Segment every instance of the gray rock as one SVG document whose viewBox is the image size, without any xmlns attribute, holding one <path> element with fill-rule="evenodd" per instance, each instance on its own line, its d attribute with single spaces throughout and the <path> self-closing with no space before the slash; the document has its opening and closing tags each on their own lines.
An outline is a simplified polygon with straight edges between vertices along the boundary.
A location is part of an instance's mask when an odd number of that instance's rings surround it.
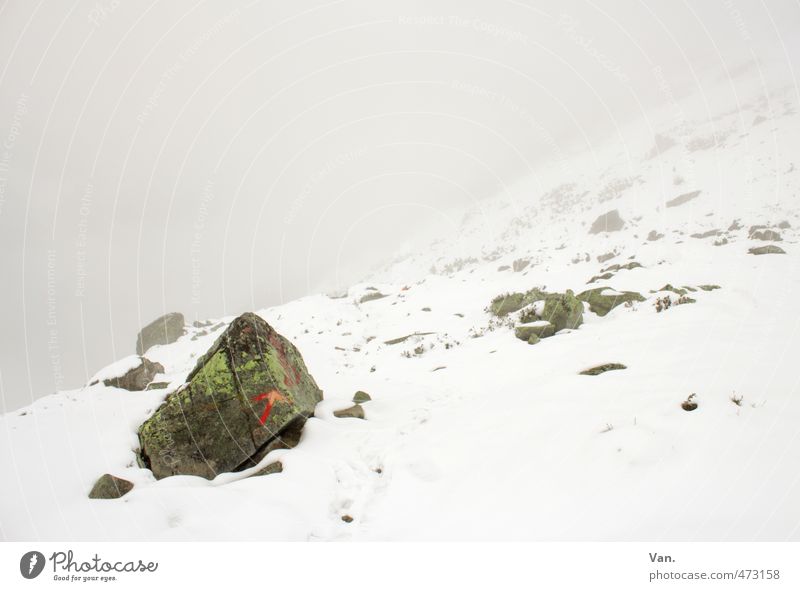
<svg viewBox="0 0 800 591">
<path fill-rule="evenodd" d="M 782 238 L 779 232 L 769 229 L 763 229 L 759 230 L 756 230 L 750 233 L 749 238 L 756 240 L 767 241 L 782 241 Z"/>
<path fill-rule="evenodd" d="M 512 264 L 512 268 L 514 272 L 520 272 L 530 265 L 530 259 L 521 259 L 514 260 Z"/>
<path fill-rule="evenodd" d="M 148 387 L 156 375 L 164 372 L 163 366 L 159 363 L 151 361 L 141 356 L 139 365 L 121 376 L 103 380 L 104 385 L 108 387 L 116 387 L 132 391 L 140 391 L 151 388 Z M 169 383 L 163 383 L 165 388 Z"/>
<path fill-rule="evenodd" d="M 364 295 L 360 298 L 359 303 L 364 303 L 368 302 L 373 301 L 387 297 L 388 296 L 377 291 L 375 291 Z"/>
<path fill-rule="evenodd" d="M 594 376 L 599 375 L 608 371 L 628 369 L 625 365 L 618 363 L 608 363 L 606 364 L 598 365 L 580 372 L 580 375 L 585 375 Z"/>
<path fill-rule="evenodd" d="M 136 351 L 138 355 L 142 355 L 151 347 L 155 345 L 163 345 L 172 343 L 185 334 L 185 323 L 183 315 L 179 313 L 169 313 L 155 320 L 143 328 L 137 336 Z"/>
<path fill-rule="evenodd" d="M 335 417 L 340 418 L 350 418 L 365 419 L 365 415 L 363 407 L 358 404 L 356 404 L 348 408 L 336 411 L 333 413 Z"/>
<path fill-rule="evenodd" d="M 251 475 L 251 477 L 256 477 L 269 475 L 283 472 L 283 467 L 281 462 L 277 461 L 269 464 L 263 468 Z"/>
<path fill-rule="evenodd" d="M 603 232 L 613 232 L 622 230 L 626 224 L 621 217 L 618 210 L 612 210 L 598 217 L 593 223 L 589 231 L 590 234 L 595 234 Z"/>
<path fill-rule="evenodd" d="M 697 190 L 679 195 L 666 203 L 666 207 L 670 208 L 679 206 L 688 202 L 696 198 L 701 194 L 701 190 Z"/>
<path fill-rule="evenodd" d="M 98 479 L 89 493 L 89 498 L 94 499 L 115 499 L 123 496 L 132 490 L 134 486 L 132 482 L 112 475 L 107 473 L 102 476 Z"/>
<path fill-rule="evenodd" d="M 754 247 L 749 249 L 749 254 L 757 255 L 772 254 L 786 254 L 783 249 L 775 245 L 769 245 L 758 247 Z"/>
</svg>

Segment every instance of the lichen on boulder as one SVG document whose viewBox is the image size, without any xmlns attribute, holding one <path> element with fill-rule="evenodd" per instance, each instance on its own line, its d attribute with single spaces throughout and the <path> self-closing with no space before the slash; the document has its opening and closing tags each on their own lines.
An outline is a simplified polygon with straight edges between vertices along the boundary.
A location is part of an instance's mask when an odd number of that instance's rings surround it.
<svg viewBox="0 0 800 591">
<path fill-rule="evenodd" d="M 577 295 L 578 299 L 588 304 L 590 311 L 602 317 L 608 314 L 611 310 L 617 306 L 631 302 L 640 302 L 646 300 L 642 295 L 636 292 L 630 291 L 619 292 L 607 287 L 601 287 L 584 291 Z"/>
<path fill-rule="evenodd" d="M 152 471 L 157 479 L 179 474 L 196 475 L 211 479 L 220 473 L 240 470 L 255 465 L 280 442 L 284 433 L 298 433 L 308 417 L 312 416 L 316 405 L 322 398 L 322 393 L 309 373 L 298 350 L 256 314 L 245 313 L 234 320 L 198 362 L 187 378 L 187 383 L 169 396 L 150 418 L 139 429 L 141 463 Z"/>
<path fill-rule="evenodd" d="M 544 298 L 545 302 L 541 317 L 553 325 L 555 333 L 566 328 L 573 329 L 577 328 L 583 321 L 583 303 L 577 298 L 571 290 L 567 290 L 565 294 L 549 294 Z"/>
</svg>

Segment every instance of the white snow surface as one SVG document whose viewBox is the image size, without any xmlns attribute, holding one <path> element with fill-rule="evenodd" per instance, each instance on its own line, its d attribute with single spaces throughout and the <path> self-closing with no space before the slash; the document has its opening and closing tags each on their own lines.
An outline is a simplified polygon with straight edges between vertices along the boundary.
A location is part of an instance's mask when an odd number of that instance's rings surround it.
<svg viewBox="0 0 800 591">
<path fill-rule="evenodd" d="M 297 448 L 272 452 L 260 465 L 281 460 L 283 473 L 249 478 L 256 469 L 206 480 L 185 475 L 157 481 L 135 462 L 138 427 L 182 381 L 223 328 L 194 340 L 195 328 L 174 344 L 151 349 L 146 357 L 164 364 L 168 390 L 132 392 L 96 385 L 54 394 L 0 417 L 0 538 L 17 540 L 800 540 L 800 336 L 796 295 L 800 293 L 799 196 L 800 121 L 793 89 L 743 97 L 738 107 L 695 122 L 643 128 L 640 140 L 613 141 L 569 162 L 569 170 L 546 171 L 474 207 L 455 232 L 417 254 L 395 261 L 337 299 L 318 294 L 257 312 L 298 347 L 324 395 Z M 616 308 L 602 318 L 586 311 L 583 325 L 530 345 L 513 337 L 514 315 L 498 321 L 486 311 L 493 296 L 542 286 L 551 291 L 603 288 L 640 292 L 648 300 Z M 89 500 L 87 494 L 95 480 L 106 471 L 134 482 L 134 490 L 118 501 Z M 781 255 L 752 256 L 747 249 L 769 243 L 748 238 L 750 225 L 776 227 L 783 220 Z M 656 291 L 666 284 L 691 287 L 694 302 L 655 312 Z M 365 420 L 334 418 L 333 411 L 349 406 L 356 389 L 370 393 Z M 626 222 L 622 231 L 588 234 L 597 216 L 615 209 Z M 643 266 L 586 285 L 601 269 L 633 260 Z M 579 371 L 608 361 L 628 368 L 589 377 Z M 654 132 L 674 139 L 677 144 L 661 153 L 651 153 Z M 371 286 L 389 297 L 357 304 Z M 699 189 L 699 196 L 668 208 L 670 199 Z M 497 270 L 521 258 L 531 261 L 522 271 Z M 699 408 L 687 413 L 680 405 L 693 392 Z M 414 333 L 428 333 L 391 346 L 384 341 Z M 116 375 L 128 357 L 97 375 Z M 709 283 L 721 286 L 712 292 L 696 288 Z M 618 253 L 601 265 L 598 255 Z M 719 236 L 692 237 L 717 229 Z M 664 236 L 648 241 L 651 229 Z"/>
</svg>

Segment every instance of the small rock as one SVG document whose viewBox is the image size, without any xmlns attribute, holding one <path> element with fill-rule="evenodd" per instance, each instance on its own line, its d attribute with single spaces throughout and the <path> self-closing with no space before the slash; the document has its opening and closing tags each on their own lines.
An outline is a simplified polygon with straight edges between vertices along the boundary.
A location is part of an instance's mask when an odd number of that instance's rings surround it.
<svg viewBox="0 0 800 591">
<path fill-rule="evenodd" d="M 360 404 L 356 404 L 348 408 L 336 411 L 333 413 L 335 417 L 340 418 L 350 418 L 365 419 L 365 414 L 363 408 Z"/>
<path fill-rule="evenodd" d="M 520 272 L 530 265 L 530 259 L 518 259 L 512 262 L 512 268 L 514 272 Z"/>
<path fill-rule="evenodd" d="M 260 470 L 251 475 L 251 477 L 264 476 L 283 472 L 283 467 L 281 461 L 277 461 L 269 464 Z"/>
<path fill-rule="evenodd" d="M 108 387 L 115 387 L 132 391 L 140 391 L 145 390 L 152 381 L 153 377 L 158 374 L 164 372 L 164 368 L 160 363 L 154 362 L 142 357 L 138 366 L 131 369 L 121 376 L 103 380 L 104 385 Z"/>
<path fill-rule="evenodd" d="M 667 202 L 666 205 L 667 208 L 676 207 L 694 199 L 700 195 L 702 191 L 698 190 L 691 192 L 682 194 Z"/>
<path fill-rule="evenodd" d="M 530 324 L 518 326 L 515 329 L 515 337 L 534 345 L 540 339 L 550 337 L 556 332 L 554 326 L 550 322 L 545 321 L 541 321 Z M 532 344 L 531 341 L 532 337 L 536 337 L 536 340 Z"/>
<path fill-rule="evenodd" d="M 765 245 L 767 246 L 756 247 L 750 248 L 748 252 L 753 255 L 776 254 L 786 254 L 783 249 L 775 245 Z"/>
<path fill-rule="evenodd" d="M 132 482 L 106 473 L 97 480 L 88 495 L 92 499 L 115 499 L 123 496 L 132 490 L 134 486 Z"/>
<path fill-rule="evenodd" d="M 372 400 L 370 395 L 368 393 L 359 390 L 354 394 L 353 398 L 353 402 L 359 404 L 367 402 Z"/>
<path fill-rule="evenodd" d="M 366 294 L 360 298 L 359 303 L 364 303 L 380 299 L 387 297 L 386 295 L 376 291 Z"/>
<path fill-rule="evenodd" d="M 659 233 L 655 230 L 651 230 L 648 234 L 647 239 L 649 241 L 656 241 L 664 237 L 664 235 Z"/>
<path fill-rule="evenodd" d="M 349 515 L 345 514 L 346 515 L 341 516 L 341 520 L 346 523 L 350 523 L 353 521 L 353 517 Z"/>
<path fill-rule="evenodd" d="M 594 376 L 599 375 L 608 371 L 628 369 L 625 365 L 618 363 L 607 363 L 584 370 L 580 372 L 580 375 L 585 375 Z"/>
</svg>

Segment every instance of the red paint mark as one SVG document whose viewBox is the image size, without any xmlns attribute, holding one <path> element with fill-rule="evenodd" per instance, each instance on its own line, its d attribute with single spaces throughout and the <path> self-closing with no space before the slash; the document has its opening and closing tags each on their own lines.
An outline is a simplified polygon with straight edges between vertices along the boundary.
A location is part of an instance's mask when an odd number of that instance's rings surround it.
<svg viewBox="0 0 800 591">
<path fill-rule="evenodd" d="M 270 414 L 272 408 L 277 401 L 288 402 L 287 398 L 274 389 L 269 392 L 261 393 L 251 398 L 251 402 L 258 402 L 263 400 L 267 401 L 265 408 L 259 420 L 261 425 L 264 425 Z"/>
<path fill-rule="evenodd" d="M 300 380 L 299 371 L 288 362 L 285 344 L 276 333 L 272 332 L 269 336 L 269 341 L 276 353 L 278 360 L 284 371 L 284 385 L 290 388 L 296 386 Z"/>
</svg>

